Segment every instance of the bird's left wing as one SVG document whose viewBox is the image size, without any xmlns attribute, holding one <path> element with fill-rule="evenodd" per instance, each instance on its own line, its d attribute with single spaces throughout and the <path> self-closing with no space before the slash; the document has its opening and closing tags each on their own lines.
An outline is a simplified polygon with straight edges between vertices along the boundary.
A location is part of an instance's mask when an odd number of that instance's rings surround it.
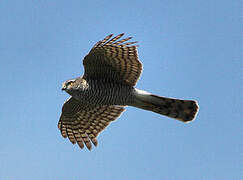
<svg viewBox="0 0 243 180">
<path fill-rule="evenodd" d="M 64 104 L 62 109 L 62 113 L 58 125 L 58 129 L 59 127 L 61 133 L 64 138 L 68 137 L 71 143 L 75 144 L 76 142 L 82 149 L 85 145 L 90 151 L 92 147 L 91 141 L 96 147 L 98 143 L 96 138 L 101 131 L 107 126 L 108 126 L 111 121 L 113 121 L 120 116 L 120 114 L 126 109 L 122 106 L 109 106 L 89 107 L 91 106 L 81 104 L 80 102 L 71 97 Z"/>
<path fill-rule="evenodd" d="M 112 38 L 112 35 L 107 36 L 107 37 L 95 44 L 91 50 L 88 55 L 86 55 L 83 61 L 84 66 L 85 70 L 84 79 L 99 79 L 116 82 L 123 83 L 131 86 L 135 85 L 142 71 L 142 65 L 138 58 L 137 50 L 136 45 L 132 45 L 137 42 L 126 42 L 132 38 L 130 37 L 124 39 L 120 39 L 124 34 L 119 35 Z"/>
</svg>

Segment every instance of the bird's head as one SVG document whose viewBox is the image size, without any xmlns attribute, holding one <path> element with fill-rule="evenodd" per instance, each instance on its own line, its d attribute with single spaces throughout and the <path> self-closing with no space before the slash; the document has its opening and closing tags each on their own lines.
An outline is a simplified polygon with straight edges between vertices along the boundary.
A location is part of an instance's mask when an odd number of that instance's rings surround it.
<svg viewBox="0 0 243 180">
<path fill-rule="evenodd" d="M 85 80 L 81 78 L 75 78 L 77 79 L 73 79 L 65 81 L 62 85 L 62 90 L 66 91 L 67 93 L 71 93 L 73 91 L 78 91 L 83 90 L 87 87 L 86 83 L 87 84 Z"/>
<path fill-rule="evenodd" d="M 78 88 L 76 87 L 78 86 L 76 80 L 77 79 L 71 79 L 73 80 L 68 80 L 63 83 L 62 86 L 62 90 L 66 91 L 67 92 L 71 91 Z"/>
</svg>

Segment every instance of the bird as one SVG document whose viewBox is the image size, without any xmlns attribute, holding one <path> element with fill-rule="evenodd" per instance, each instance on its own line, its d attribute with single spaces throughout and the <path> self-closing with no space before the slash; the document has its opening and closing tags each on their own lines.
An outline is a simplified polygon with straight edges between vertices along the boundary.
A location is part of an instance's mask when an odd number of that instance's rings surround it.
<svg viewBox="0 0 243 180">
<path fill-rule="evenodd" d="M 58 123 L 58 127 L 63 137 L 69 139 L 72 144 L 77 144 L 82 149 L 86 146 L 88 150 L 92 150 L 92 145 L 97 146 L 98 144 L 97 137 L 110 123 L 118 118 L 124 111 L 126 106 L 131 106 L 160 114 L 180 121 L 186 123 L 190 122 L 195 119 L 199 108 L 197 101 L 193 100 L 184 100 L 160 96 L 135 88 L 135 86 L 142 72 L 142 64 L 138 57 L 137 46 L 137 41 L 129 42 L 132 37 L 122 38 L 124 33 L 114 36 L 112 34 L 107 36 L 102 40 L 97 42 L 90 51 L 83 59 L 84 73 L 82 76 L 65 81 L 62 85 L 62 90 L 69 94 L 70 96 L 63 104 L 61 115 Z"/>
</svg>

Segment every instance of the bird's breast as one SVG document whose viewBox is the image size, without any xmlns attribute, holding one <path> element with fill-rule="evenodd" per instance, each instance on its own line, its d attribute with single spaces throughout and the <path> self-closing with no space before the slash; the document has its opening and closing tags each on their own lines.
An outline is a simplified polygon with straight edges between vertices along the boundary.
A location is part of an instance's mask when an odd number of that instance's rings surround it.
<svg viewBox="0 0 243 180">
<path fill-rule="evenodd" d="M 90 104 L 97 105 L 128 105 L 132 100 L 133 102 L 133 93 L 134 89 L 133 87 L 117 83 L 110 83 L 99 81 L 92 80 L 94 81 L 88 81 L 88 87 L 82 91 L 76 92 L 75 98 L 80 101 Z"/>
</svg>

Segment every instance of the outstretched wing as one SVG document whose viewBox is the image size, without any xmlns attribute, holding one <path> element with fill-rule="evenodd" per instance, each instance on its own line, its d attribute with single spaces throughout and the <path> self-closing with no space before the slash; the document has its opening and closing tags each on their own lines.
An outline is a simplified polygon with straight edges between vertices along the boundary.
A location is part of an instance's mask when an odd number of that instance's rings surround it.
<svg viewBox="0 0 243 180">
<path fill-rule="evenodd" d="M 84 148 L 84 143 L 90 151 L 92 147 L 91 142 L 96 146 L 98 145 L 96 138 L 100 132 L 108 126 L 110 122 L 118 118 L 125 109 L 123 106 L 106 106 L 92 107 L 83 105 L 78 101 L 71 97 L 63 104 L 62 113 L 58 125 L 58 129 L 59 127 L 61 133 L 64 138 L 68 137 L 71 143 L 75 144 L 76 142 L 80 148 Z"/>
<path fill-rule="evenodd" d="M 132 45 L 137 42 L 126 42 L 132 38 L 131 36 L 127 38 L 119 40 L 124 34 L 121 34 L 113 38 L 112 37 L 112 33 L 103 40 L 96 43 L 89 53 L 89 54 L 85 56 L 83 62 L 85 70 L 84 79 L 103 79 L 108 81 L 124 83 L 133 86 L 135 85 L 142 71 L 142 65 L 138 58 L 137 49 L 135 45 Z"/>
</svg>

